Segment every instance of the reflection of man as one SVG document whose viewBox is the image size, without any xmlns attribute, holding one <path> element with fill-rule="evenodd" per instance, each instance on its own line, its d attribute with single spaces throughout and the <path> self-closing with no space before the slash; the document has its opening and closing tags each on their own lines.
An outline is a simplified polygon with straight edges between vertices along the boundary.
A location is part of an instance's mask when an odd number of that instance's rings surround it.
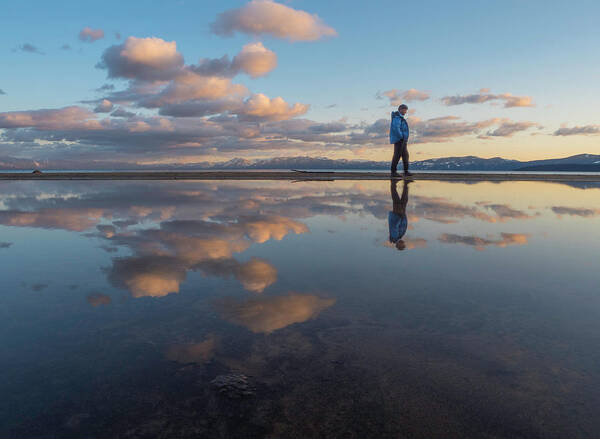
<svg viewBox="0 0 600 439">
<path fill-rule="evenodd" d="M 393 202 L 393 210 L 388 214 L 389 232 L 389 239 L 391 243 L 395 243 L 398 250 L 404 250 L 406 246 L 402 238 L 406 232 L 408 224 L 406 212 L 406 208 L 408 200 L 408 186 L 411 181 L 404 180 L 403 185 L 402 196 L 400 197 L 397 190 L 397 180 L 391 180 L 391 194 Z"/>
</svg>

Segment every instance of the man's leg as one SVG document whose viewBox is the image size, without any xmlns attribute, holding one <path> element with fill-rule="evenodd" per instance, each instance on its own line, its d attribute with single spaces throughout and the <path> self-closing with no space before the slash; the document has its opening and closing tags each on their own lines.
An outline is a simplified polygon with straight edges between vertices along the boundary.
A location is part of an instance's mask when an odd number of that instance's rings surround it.
<svg viewBox="0 0 600 439">
<path fill-rule="evenodd" d="M 401 142 L 396 142 L 394 145 L 394 154 L 392 159 L 391 168 L 391 173 L 393 174 L 397 172 L 397 166 L 401 156 L 402 152 L 401 150 L 403 141 L 399 141 Z"/>
<path fill-rule="evenodd" d="M 393 202 L 393 212 L 400 213 L 401 199 L 398 193 L 397 186 L 398 181 L 397 179 L 393 179 L 389 181 L 391 185 L 390 187 L 392 200 Z"/>
<path fill-rule="evenodd" d="M 407 173 L 409 168 L 409 156 L 407 144 L 407 139 L 402 140 L 402 157 L 404 172 Z"/>
<path fill-rule="evenodd" d="M 403 212 L 405 213 L 408 200 L 408 188 L 410 181 L 404 180 L 403 186 L 402 195 L 399 201 L 401 207 Z"/>
</svg>

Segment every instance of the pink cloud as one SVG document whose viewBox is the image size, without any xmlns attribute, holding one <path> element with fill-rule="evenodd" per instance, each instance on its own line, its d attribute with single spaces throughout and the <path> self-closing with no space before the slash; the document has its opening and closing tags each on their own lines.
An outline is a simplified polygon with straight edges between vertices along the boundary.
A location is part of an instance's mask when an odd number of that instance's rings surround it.
<svg viewBox="0 0 600 439">
<path fill-rule="evenodd" d="M 170 42 L 154 37 L 144 38 L 128 37 L 124 44 L 114 45 L 105 50 L 102 56 L 102 60 L 96 67 L 108 70 L 108 78 L 123 78 L 153 81 L 172 79 L 183 67 L 184 60 L 182 55 L 178 53 L 175 41 Z"/>
<path fill-rule="evenodd" d="M 104 38 L 105 35 L 103 29 L 93 29 L 89 27 L 86 27 L 80 31 L 78 36 L 79 40 L 90 43 L 94 42 L 100 39 Z"/>
<path fill-rule="evenodd" d="M 268 73 L 276 68 L 277 64 L 277 57 L 274 52 L 264 47 L 261 42 L 247 44 L 243 47 L 239 54 L 234 57 L 232 64 L 235 71 L 242 71 L 254 78 L 266 75 Z"/>
<path fill-rule="evenodd" d="M 225 319 L 235 324 L 243 326 L 256 333 L 269 333 L 295 323 L 300 323 L 317 317 L 321 312 L 335 303 L 335 299 L 324 298 L 311 294 L 290 293 L 284 296 L 253 298 L 243 301 L 232 299 L 227 300 L 218 305 L 219 310 Z"/>
<path fill-rule="evenodd" d="M 584 126 L 566 127 L 564 126 L 556 130 L 553 134 L 555 136 L 559 136 L 582 135 L 595 135 L 600 134 L 600 125 L 586 125 Z"/>
<path fill-rule="evenodd" d="M 263 94 L 259 93 L 253 95 L 245 101 L 242 107 L 234 112 L 241 118 L 248 120 L 266 120 L 275 121 L 289 119 L 306 113 L 309 109 L 309 105 L 297 103 L 290 105 L 282 97 L 277 97 L 272 99 Z"/>
<path fill-rule="evenodd" d="M 99 113 L 107 113 L 113 110 L 113 103 L 106 99 L 104 99 L 95 107 L 94 112 Z"/>
<path fill-rule="evenodd" d="M 245 73 L 254 78 L 265 75 L 274 69 L 277 65 L 277 57 L 274 52 L 264 47 L 261 42 L 246 44 L 238 54 L 231 61 L 227 55 L 220 58 L 210 59 L 206 58 L 200 59 L 198 65 L 190 65 L 189 69 L 200 75 L 207 76 L 233 77 L 240 73 Z"/>
<path fill-rule="evenodd" d="M 482 250 L 487 246 L 507 247 L 509 245 L 526 245 L 528 242 L 529 234 L 511 233 L 500 233 L 500 239 L 494 239 L 486 238 L 470 235 L 443 234 L 438 239 L 440 242 L 452 244 L 460 244 L 473 247 L 478 250 Z"/>
<path fill-rule="evenodd" d="M 166 88 L 156 95 L 151 95 L 140 100 L 140 105 L 148 107 L 158 107 L 169 104 L 191 101 L 200 99 L 205 100 L 213 100 L 235 96 L 243 96 L 249 93 L 247 88 L 242 85 L 232 83 L 230 78 L 214 76 L 206 76 L 200 75 L 191 70 L 183 70 L 172 80 Z"/>
<path fill-rule="evenodd" d="M 242 7 L 229 10 L 219 14 L 216 20 L 211 26 L 212 32 L 218 35 L 230 36 L 237 32 L 255 35 L 267 34 L 279 38 L 285 38 L 291 41 L 314 41 L 325 37 L 336 36 L 337 32 L 332 28 L 326 25 L 317 15 L 294 9 L 270 0 L 253 0 Z"/>
<path fill-rule="evenodd" d="M 0 128 L 21 128 L 26 127 L 49 130 L 78 128 L 81 129 L 91 129 L 100 127 L 98 121 L 94 119 L 95 115 L 90 111 L 82 107 L 76 106 L 70 106 L 59 109 L 46 109 L 0 113 Z"/>
<path fill-rule="evenodd" d="M 504 101 L 504 108 L 521 107 L 535 107 L 530 96 L 514 96 L 510 93 L 497 94 L 499 95 L 489 93 L 489 89 L 483 88 L 480 93 L 465 95 L 444 96 L 441 100 L 444 105 L 450 106 L 466 104 L 466 103 L 473 104 L 478 104 L 497 100 Z"/>
<path fill-rule="evenodd" d="M 398 106 L 404 102 L 423 101 L 429 99 L 430 95 L 426 92 L 412 88 L 407 90 L 402 91 L 395 89 L 390 90 L 379 93 L 375 96 L 379 99 L 386 97 L 390 100 L 390 105 Z"/>
</svg>

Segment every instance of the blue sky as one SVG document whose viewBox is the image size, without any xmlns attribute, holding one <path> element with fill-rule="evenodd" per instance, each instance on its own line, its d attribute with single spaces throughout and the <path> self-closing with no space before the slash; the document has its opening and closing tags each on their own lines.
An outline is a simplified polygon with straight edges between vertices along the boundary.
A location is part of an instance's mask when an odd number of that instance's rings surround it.
<svg viewBox="0 0 600 439">
<path fill-rule="evenodd" d="M 499 156 L 524 159 L 555 157 L 587 152 L 600 153 L 598 142 L 600 86 L 596 83 L 600 67 L 597 51 L 600 41 L 597 19 L 600 15 L 600 4 L 592 1 L 560 2 L 556 1 L 362 2 L 336 1 L 281 1 L 293 21 L 298 13 L 317 14 L 322 25 L 336 32 L 310 41 L 293 41 L 269 32 L 256 34 L 236 27 L 230 37 L 215 34 L 210 27 L 224 11 L 239 11 L 239 16 L 249 13 L 248 1 L 184 1 L 162 2 L 138 1 L 117 2 L 33 1 L 7 2 L 1 15 L 3 68 L 0 72 L 0 110 L 0 156 L 63 159 L 101 156 L 134 162 L 165 161 L 174 155 L 186 161 L 299 155 L 383 159 L 390 155 L 383 123 L 395 107 L 387 97 L 376 99 L 378 92 L 416 90 L 426 93 L 429 99 L 408 101 L 413 119 L 416 158 L 460 155 Z M 77 106 L 90 110 L 96 105 L 90 101 L 111 97 L 94 90 L 107 82 L 122 91 L 141 79 L 132 76 L 107 80 L 107 69 L 95 68 L 109 46 L 125 45 L 128 37 L 144 38 L 153 37 L 176 43 L 176 50 L 185 60 L 185 66 L 197 65 L 201 58 L 233 57 L 248 43 L 260 43 L 277 56 L 277 66 L 254 79 L 241 71 L 232 81 L 249 89 L 243 100 L 256 93 L 310 106 L 304 113 L 252 121 L 261 126 L 261 132 L 239 138 L 221 133 L 215 139 L 186 137 L 184 148 L 175 138 L 144 149 L 139 138 L 131 139 L 115 131 L 115 141 L 98 143 L 98 135 L 77 137 L 75 132 L 64 133 L 63 127 L 2 123 L 2 114 Z M 468 95 L 505 95 L 531 98 L 527 106 L 504 107 L 501 97 L 474 104 L 443 105 L 442 97 Z M 314 125 L 337 122 L 345 125 L 316 139 L 302 134 L 289 141 L 290 126 L 315 134 Z M 120 102 L 110 99 L 112 104 L 143 117 L 158 117 L 156 109 L 142 108 L 139 101 Z M 105 36 L 91 43 L 78 40 L 78 33 L 84 28 L 101 29 Z M 268 7 L 279 4 L 265 0 L 253 22 L 268 20 Z M 173 118 L 175 132 L 192 125 L 192 118 Z M 35 46 L 42 54 L 22 50 L 26 43 Z M 433 118 L 456 117 L 438 126 Z M 249 118 L 236 112 L 241 127 Z M 453 122 L 474 125 L 457 130 Z M 137 118 L 118 130 L 130 130 Z M 99 113 L 94 118 L 110 118 L 109 113 Z"/>
</svg>

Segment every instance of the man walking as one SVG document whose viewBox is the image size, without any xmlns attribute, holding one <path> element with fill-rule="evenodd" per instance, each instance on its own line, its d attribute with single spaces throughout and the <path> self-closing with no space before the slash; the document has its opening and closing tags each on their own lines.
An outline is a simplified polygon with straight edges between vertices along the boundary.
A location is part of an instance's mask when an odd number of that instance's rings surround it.
<svg viewBox="0 0 600 439">
<path fill-rule="evenodd" d="M 409 157 L 407 145 L 409 134 L 409 129 L 407 121 L 404 117 L 408 109 L 407 105 L 403 104 L 398 107 L 398 111 L 391 112 L 390 139 L 390 143 L 394 145 L 394 153 L 391 165 L 391 174 L 393 177 L 400 176 L 397 172 L 397 165 L 401 157 L 402 159 L 404 171 L 404 176 L 407 177 L 413 175 L 408 171 L 409 165 Z"/>
</svg>

